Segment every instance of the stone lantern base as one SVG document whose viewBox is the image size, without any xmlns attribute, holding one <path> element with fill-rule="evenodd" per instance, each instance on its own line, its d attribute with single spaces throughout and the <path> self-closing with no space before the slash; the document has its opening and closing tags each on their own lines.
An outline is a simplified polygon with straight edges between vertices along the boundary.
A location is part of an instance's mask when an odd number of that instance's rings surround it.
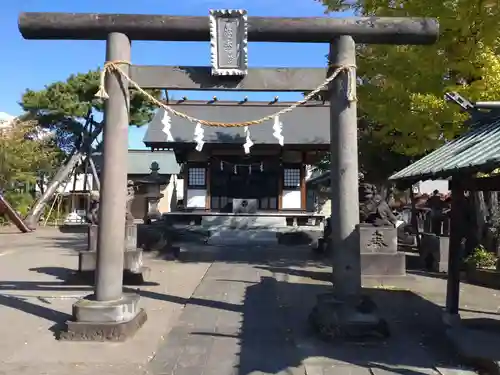
<svg viewBox="0 0 500 375">
<path fill-rule="evenodd" d="M 149 269 L 143 266 L 143 256 L 142 249 L 137 247 L 137 224 L 126 224 L 126 245 L 124 251 L 124 284 L 135 285 L 144 283 L 147 279 L 149 275 Z M 79 263 L 78 270 L 83 277 L 92 279 L 96 268 L 97 254 L 97 243 L 98 225 L 90 225 L 88 229 L 88 250 L 79 252 Z"/>
</svg>

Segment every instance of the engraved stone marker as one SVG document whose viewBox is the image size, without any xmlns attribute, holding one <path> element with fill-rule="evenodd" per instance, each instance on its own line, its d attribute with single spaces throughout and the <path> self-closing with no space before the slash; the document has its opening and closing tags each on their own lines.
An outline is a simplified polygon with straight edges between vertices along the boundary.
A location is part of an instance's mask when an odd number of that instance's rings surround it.
<svg viewBox="0 0 500 375">
<path fill-rule="evenodd" d="M 247 74 L 248 63 L 247 46 L 247 13 L 243 10 L 210 10 L 211 57 L 212 71 L 212 75 L 229 75 L 242 76 Z"/>
</svg>

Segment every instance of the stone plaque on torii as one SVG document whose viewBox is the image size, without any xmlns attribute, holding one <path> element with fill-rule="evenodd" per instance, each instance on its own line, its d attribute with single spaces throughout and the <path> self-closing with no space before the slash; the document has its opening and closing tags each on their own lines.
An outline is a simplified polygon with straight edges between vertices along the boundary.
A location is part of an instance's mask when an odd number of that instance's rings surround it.
<svg viewBox="0 0 500 375">
<path fill-rule="evenodd" d="M 147 88 L 198 90 L 280 91 L 309 91 L 319 89 L 328 75 L 326 69 L 296 68 L 247 68 L 247 42 L 301 42 L 330 43 L 330 70 L 338 70 L 338 75 L 329 85 L 331 148 L 332 245 L 335 249 L 332 260 L 335 270 L 333 274 L 334 287 L 332 296 L 320 300 L 318 306 L 327 313 L 324 324 L 335 335 L 349 334 L 355 319 L 359 321 L 360 314 L 365 314 L 363 324 L 370 329 L 380 322 L 367 312 L 369 304 L 361 297 L 360 254 L 357 226 L 359 222 L 358 189 L 357 109 L 355 97 L 355 43 L 374 44 L 430 44 L 436 42 L 439 32 L 439 25 L 435 19 L 362 17 L 340 18 L 297 18 L 247 17 L 244 11 L 211 11 L 210 17 L 116 14 L 41 13 L 22 13 L 19 18 L 19 29 L 25 39 L 106 40 L 106 65 L 117 68 L 105 75 L 105 123 L 103 137 L 104 155 L 95 293 L 92 297 L 76 302 L 74 306 L 74 320 L 68 323 L 68 338 L 84 340 L 121 340 L 132 334 L 146 319 L 144 311 L 138 307 L 138 295 L 123 294 L 122 276 L 126 201 L 127 166 L 125 162 L 128 148 L 128 128 L 129 84 Z M 185 41 L 212 41 L 211 67 L 147 66 L 134 66 L 131 61 L 130 40 Z"/>
</svg>

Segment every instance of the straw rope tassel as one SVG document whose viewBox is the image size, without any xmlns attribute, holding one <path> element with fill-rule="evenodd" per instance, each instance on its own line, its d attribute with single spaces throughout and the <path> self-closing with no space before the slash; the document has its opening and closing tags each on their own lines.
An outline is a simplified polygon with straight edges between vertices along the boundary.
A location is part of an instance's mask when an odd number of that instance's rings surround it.
<svg viewBox="0 0 500 375">
<path fill-rule="evenodd" d="M 108 70 L 106 64 L 100 73 L 100 80 L 99 89 L 97 93 L 96 92 L 95 97 L 99 98 L 104 99 L 104 100 L 109 98 L 109 96 L 106 91 L 105 86 L 105 77 Z"/>
<path fill-rule="evenodd" d="M 348 67 L 346 71 L 348 76 L 347 78 L 348 80 L 347 100 L 350 102 L 354 102 L 357 101 L 356 92 L 356 84 L 357 86 L 356 77 L 356 71 L 354 67 Z"/>
</svg>

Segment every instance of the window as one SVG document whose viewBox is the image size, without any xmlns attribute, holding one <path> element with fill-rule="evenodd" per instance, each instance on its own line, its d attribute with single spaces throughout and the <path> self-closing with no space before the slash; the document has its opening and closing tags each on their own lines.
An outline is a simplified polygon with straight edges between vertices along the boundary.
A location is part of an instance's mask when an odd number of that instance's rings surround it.
<svg viewBox="0 0 500 375">
<path fill-rule="evenodd" d="M 192 167 L 188 169 L 188 186 L 191 187 L 205 187 L 206 183 L 206 179 L 205 168 L 194 167 Z"/>
<path fill-rule="evenodd" d="M 301 182 L 301 172 L 299 168 L 288 168 L 284 169 L 284 182 L 283 187 L 286 189 L 295 189 L 300 188 Z"/>
</svg>

